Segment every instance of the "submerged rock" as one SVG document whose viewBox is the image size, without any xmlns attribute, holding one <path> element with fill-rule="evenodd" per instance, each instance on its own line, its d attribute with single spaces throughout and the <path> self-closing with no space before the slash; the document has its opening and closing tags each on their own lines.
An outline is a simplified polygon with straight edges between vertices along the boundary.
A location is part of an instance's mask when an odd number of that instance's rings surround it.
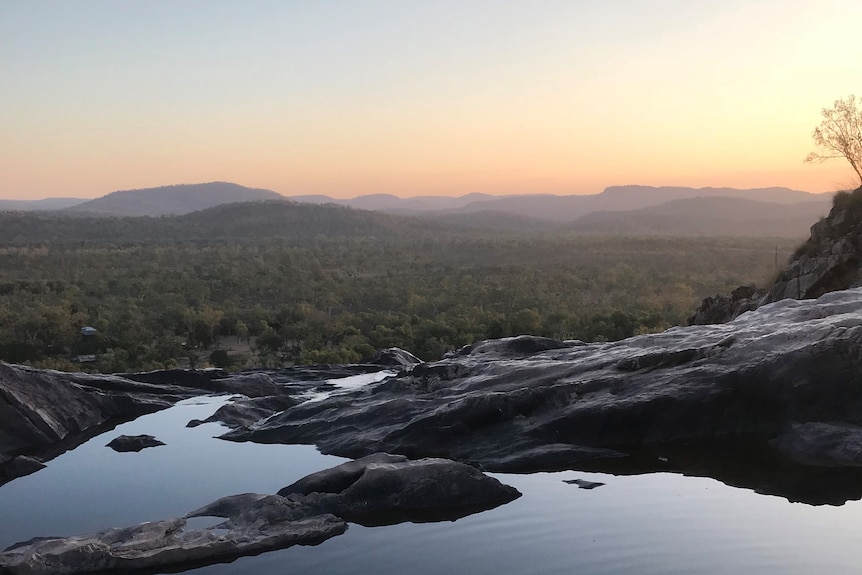
<svg viewBox="0 0 862 575">
<path fill-rule="evenodd" d="M 608 343 L 530 341 L 526 338 L 482 342 L 439 362 L 419 365 L 409 373 L 320 402 L 300 404 L 251 429 L 228 433 L 225 439 L 271 443 L 313 443 L 326 453 L 357 458 L 382 450 L 411 457 L 441 457 L 472 463 L 490 471 L 524 472 L 576 468 L 591 459 L 635 454 L 648 449 L 669 452 L 665 447 L 695 449 L 699 446 L 737 444 L 773 449 L 769 444 L 796 424 L 827 421 L 862 426 L 862 289 L 829 293 L 817 300 L 785 300 L 759 308 L 726 324 L 683 327 Z M 782 452 L 791 454 L 795 444 L 786 443 Z"/>
<path fill-rule="evenodd" d="M 121 435 L 109 442 L 106 446 L 118 452 L 139 452 L 146 448 L 163 446 L 166 444 L 149 435 L 137 435 L 135 436 Z"/>
<path fill-rule="evenodd" d="M 221 498 L 180 518 L 144 523 L 134 527 L 104 530 L 90 535 L 60 538 L 39 538 L 14 545 L 0 553 L 0 572 L 12 575 L 73 575 L 90 573 L 159 572 L 201 566 L 298 544 L 316 544 L 347 530 L 347 522 L 364 520 L 369 524 L 388 524 L 409 520 L 453 519 L 509 502 L 521 495 L 516 490 L 463 464 L 439 459 L 408 461 L 401 457 L 378 454 L 360 461 L 352 462 L 306 477 L 285 490 L 285 495 L 242 494 Z M 196 518 L 217 518 L 209 526 L 194 528 L 188 524 Z"/>
</svg>

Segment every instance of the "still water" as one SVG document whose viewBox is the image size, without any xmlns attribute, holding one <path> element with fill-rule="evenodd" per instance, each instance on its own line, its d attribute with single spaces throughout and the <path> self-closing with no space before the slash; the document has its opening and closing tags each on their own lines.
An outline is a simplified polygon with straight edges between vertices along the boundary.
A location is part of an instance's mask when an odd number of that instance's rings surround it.
<svg viewBox="0 0 862 575">
<path fill-rule="evenodd" d="M 420 574 L 459 573 L 611 574 L 726 573 L 787 574 L 862 573 L 862 504 L 853 501 L 840 507 L 814 507 L 723 485 L 715 480 L 668 474 L 624 476 L 569 471 L 526 475 L 497 474 L 498 479 L 519 489 L 524 496 L 506 506 L 451 522 L 367 528 L 352 524 L 346 533 L 314 547 L 297 547 L 186 572 L 198 575 L 259 574 Z M 51 461 L 46 469 L 0 487 L 0 548 L 36 536 L 70 535 L 179 516 L 222 496 L 246 492 L 272 493 L 309 473 L 343 462 L 341 458 L 321 455 L 312 447 L 231 443 L 213 438 L 225 429 L 216 423 L 186 429 L 188 420 L 206 418 L 228 399 L 224 397 L 192 399 L 116 428 Z M 116 453 L 104 445 L 119 434 L 152 434 L 168 445 L 135 453 Z M 592 490 L 582 490 L 563 481 L 579 478 L 607 484 Z"/>
</svg>

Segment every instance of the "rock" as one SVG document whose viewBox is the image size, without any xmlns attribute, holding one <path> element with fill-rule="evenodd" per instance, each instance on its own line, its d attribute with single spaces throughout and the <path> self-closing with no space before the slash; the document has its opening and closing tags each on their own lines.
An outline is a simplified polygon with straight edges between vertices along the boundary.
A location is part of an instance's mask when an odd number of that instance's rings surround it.
<svg viewBox="0 0 862 575">
<path fill-rule="evenodd" d="M 575 485 L 579 487 L 580 489 L 591 490 L 605 485 L 605 483 L 599 482 L 592 482 L 587 480 L 579 479 L 571 479 L 569 480 L 563 480 L 564 483 Z"/>
<path fill-rule="evenodd" d="M 688 320 L 689 325 L 726 322 L 747 311 L 788 298 L 795 299 L 814 299 L 826 293 L 862 286 L 862 186 L 853 192 L 836 194 L 830 214 L 812 226 L 809 239 L 799 247 L 791 259 L 767 291 L 752 290 L 753 286 L 740 286 L 730 296 L 720 295 L 707 298 Z"/>
<path fill-rule="evenodd" d="M 161 572 L 165 569 L 176 570 L 227 561 L 240 557 L 296 545 L 313 545 L 344 532 L 347 527 L 346 522 L 331 515 L 308 515 L 307 507 L 276 495 L 246 494 L 222 499 L 191 513 L 186 517 L 146 523 L 127 528 L 111 529 L 88 535 L 63 538 L 40 538 L 14 545 L 0 553 L 0 572 L 11 575 L 74 575 L 90 573 L 121 573 L 142 571 Z M 188 517 L 215 516 L 227 519 L 210 527 L 199 529 L 186 529 Z"/>
<path fill-rule="evenodd" d="M 106 446 L 118 452 L 139 452 L 146 448 L 166 445 L 154 437 L 149 435 L 137 435 L 135 436 L 121 435 L 109 442 Z"/>
<path fill-rule="evenodd" d="M 806 299 L 818 297 L 823 294 L 860 285 L 862 281 L 862 201 L 862 187 L 853 192 L 836 194 L 830 214 L 812 226 L 809 239 L 799 248 L 789 264 L 778 277 L 774 285 L 764 297 L 762 303 L 774 302 L 784 298 Z"/>
<path fill-rule="evenodd" d="M 285 395 L 238 399 L 221 407 L 212 415 L 204 420 L 191 420 L 186 427 L 195 427 L 204 423 L 219 422 L 232 429 L 247 427 L 278 412 L 282 411 L 297 404 L 297 400 Z"/>
<path fill-rule="evenodd" d="M 73 374 L 49 370 L 41 370 L 0 362 L 0 454 L 35 456 L 44 461 L 56 456 L 114 425 L 173 405 L 176 401 L 199 393 L 172 386 L 159 386 L 140 383 L 109 375 Z M 0 476 L 11 476 L 3 468 L 7 465 L 0 462 Z"/>
<path fill-rule="evenodd" d="M 386 349 L 378 350 L 370 357 L 364 360 L 363 363 L 386 366 L 409 367 L 423 362 L 413 354 L 397 347 L 394 347 Z"/>
<path fill-rule="evenodd" d="M 355 483 L 364 472 L 369 463 L 397 463 L 406 462 L 407 458 L 403 456 L 380 453 L 376 453 L 368 456 L 339 465 L 307 476 L 280 490 L 278 494 L 284 496 L 295 494 L 307 495 L 314 492 L 323 493 L 340 493 Z"/>
<path fill-rule="evenodd" d="M 408 461 L 401 457 L 377 454 L 362 461 L 350 462 L 299 480 L 287 496 L 248 493 L 221 498 L 180 518 L 145 523 L 132 527 L 106 530 L 90 535 L 61 538 L 39 538 L 14 545 L 0 553 L 0 573 L 12 575 L 76 575 L 90 573 L 163 572 L 201 566 L 298 544 L 307 545 L 316 544 L 347 530 L 347 520 L 364 521 L 368 524 L 387 524 L 408 520 L 453 519 L 508 502 L 520 496 L 516 490 L 463 464 L 439 459 Z M 188 524 L 196 518 L 217 518 L 210 525 L 196 528 Z"/>
<path fill-rule="evenodd" d="M 652 467 L 666 466 L 655 458 L 673 453 L 674 462 L 686 460 L 676 451 L 700 449 L 715 454 L 732 446 L 775 451 L 769 442 L 785 433 L 793 424 L 826 421 L 862 426 L 862 289 L 825 294 L 817 300 L 786 300 L 761 307 L 724 324 L 681 327 L 610 343 L 584 344 L 561 343 L 531 354 L 506 342 L 481 342 L 443 361 L 416 366 L 412 372 L 322 401 L 299 404 L 253 428 L 225 434 L 226 440 L 314 444 L 326 453 L 356 458 L 382 451 L 414 458 L 443 457 L 476 465 L 490 471 L 527 472 L 538 470 L 584 468 L 599 457 L 604 465 L 615 465 L 608 456 L 625 454 L 631 457 L 649 450 Z M 773 479 L 754 488 L 772 489 Z"/>
<path fill-rule="evenodd" d="M 186 369 L 171 369 L 146 372 L 121 374 L 124 378 L 139 382 L 163 385 L 174 385 L 204 391 L 219 393 L 237 393 L 250 397 L 259 397 L 279 395 L 289 393 L 286 389 L 276 383 L 269 374 L 260 372 L 244 373 L 229 375 L 223 370 L 219 369 L 190 370 Z"/>
<path fill-rule="evenodd" d="M 410 461 L 402 457 L 378 453 L 305 478 L 294 484 L 279 491 L 280 495 L 314 506 L 318 509 L 367 526 L 386 525 L 408 521 L 417 522 L 452 520 L 510 502 L 521 496 L 517 490 L 485 475 L 473 467 L 446 459 L 432 458 Z"/>
<path fill-rule="evenodd" d="M 756 309 L 766 292 L 753 285 L 745 285 L 737 288 L 728 296 L 720 294 L 712 297 L 706 297 L 694 313 L 687 321 L 688 325 L 699 325 L 721 323 L 725 323 L 746 312 Z"/>
<path fill-rule="evenodd" d="M 578 340 L 563 341 L 550 338 L 527 335 L 481 341 L 463 347 L 450 354 L 449 357 L 457 357 L 467 355 L 492 354 L 497 355 L 504 355 L 509 358 L 528 355 L 544 351 L 568 348 L 585 344 Z"/>
<path fill-rule="evenodd" d="M 808 465 L 825 466 L 851 466 L 862 467 L 862 427 L 840 422 L 809 422 L 801 424 L 795 423 L 788 431 L 771 442 L 779 451 L 795 461 Z"/>
</svg>

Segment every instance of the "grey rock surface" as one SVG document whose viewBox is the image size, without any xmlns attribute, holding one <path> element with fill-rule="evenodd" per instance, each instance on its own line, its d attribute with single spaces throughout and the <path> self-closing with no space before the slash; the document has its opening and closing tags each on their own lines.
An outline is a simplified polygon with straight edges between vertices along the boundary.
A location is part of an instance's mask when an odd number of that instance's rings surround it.
<svg viewBox="0 0 862 575">
<path fill-rule="evenodd" d="M 331 515 L 309 515 L 307 507 L 276 495 L 243 494 L 219 500 L 182 518 L 140 524 L 134 527 L 111 529 L 88 535 L 62 538 L 40 538 L 14 545 L 0 553 L 0 572 L 11 575 L 72 575 L 92 573 L 157 573 L 166 569 L 200 566 L 300 544 L 307 545 L 317 544 L 346 530 L 346 522 Z M 187 528 L 188 518 L 213 516 L 226 519 L 206 528 L 194 529 Z"/>
<path fill-rule="evenodd" d="M 13 545 L 0 553 L 0 573 L 12 575 L 71 575 L 112 572 L 153 573 L 204 565 L 300 544 L 316 544 L 347 530 L 347 521 L 366 521 L 368 525 L 439 519 L 453 519 L 506 503 L 520 496 L 516 490 L 464 464 L 438 459 L 407 461 L 401 457 L 378 454 L 362 461 L 346 463 L 333 469 L 314 474 L 297 483 L 306 486 L 288 489 L 285 496 L 248 493 L 221 498 L 180 518 L 144 523 L 133 527 L 104 530 L 90 535 L 59 538 L 39 538 Z M 216 518 L 201 528 L 190 525 L 196 518 Z"/>
<path fill-rule="evenodd" d="M 408 461 L 407 457 L 382 453 L 375 453 L 359 459 L 346 462 L 337 466 L 311 474 L 280 490 L 277 494 L 287 496 L 292 494 L 307 495 L 314 492 L 323 493 L 339 493 L 354 484 L 362 475 L 370 463 L 399 463 Z"/>
<path fill-rule="evenodd" d="M 521 338 L 480 343 L 439 362 L 419 365 L 407 374 L 321 402 L 296 405 L 255 428 L 226 434 L 228 440 L 314 444 L 326 453 L 358 458 L 381 450 L 410 457 L 442 457 L 472 463 L 490 471 L 529 471 L 572 468 L 586 460 L 661 448 L 737 444 L 764 447 L 799 423 L 828 421 L 862 426 L 862 289 L 829 293 L 816 300 L 785 300 L 759 308 L 725 324 L 673 328 L 663 333 L 643 335 L 612 343 L 559 342 L 553 345 Z"/>
</svg>

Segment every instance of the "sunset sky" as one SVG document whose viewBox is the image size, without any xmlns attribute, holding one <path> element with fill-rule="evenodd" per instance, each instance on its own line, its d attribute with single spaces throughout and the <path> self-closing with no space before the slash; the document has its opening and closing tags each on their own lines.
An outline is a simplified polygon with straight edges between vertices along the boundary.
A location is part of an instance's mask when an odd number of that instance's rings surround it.
<svg viewBox="0 0 862 575">
<path fill-rule="evenodd" d="M 97 197 L 115 190 L 219 180 L 272 189 L 287 195 L 322 193 L 341 198 L 371 193 L 457 195 L 468 193 L 595 193 L 616 184 L 756 187 L 777 185 L 818 192 L 848 187 L 854 181 L 847 163 L 803 164 L 821 109 L 854 92 L 862 96 L 862 63 L 859 44 L 860 0 L 607 0 L 434 0 L 265 1 L 177 0 L 0 0 L 0 198 Z"/>
</svg>

